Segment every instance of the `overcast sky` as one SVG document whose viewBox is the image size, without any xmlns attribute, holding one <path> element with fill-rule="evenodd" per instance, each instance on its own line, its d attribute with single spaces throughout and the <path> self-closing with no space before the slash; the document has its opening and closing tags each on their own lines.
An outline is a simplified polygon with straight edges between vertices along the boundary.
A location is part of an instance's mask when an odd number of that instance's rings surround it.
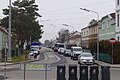
<svg viewBox="0 0 120 80">
<path fill-rule="evenodd" d="M 39 18 L 40 24 L 42 24 L 45 26 L 43 27 L 44 33 L 42 39 L 40 39 L 41 42 L 45 42 L 43 41 L 47 39 L 49 40 L 54 39 L 57 37 L 58 30 L 59 31 L 64 28 L 66 29 L 70 29 L 68 30 L 73 31 L 73 28 L 75 32 L 76 30 L 80 32 L 82 27 L 83 28 L 86 27 L 92 19 L 97 19 L 97 15 L 95 13 L 83 11 L 79 9 L 82 8 L 84 8 L 95 11 L 98 13 L 99 13 L 99 19 L 100 19 L 104 16 L 111 13 L 115 12 L 115 0 L 36 0 L 36 3 L 39 7 L 39 12 L 42 16 L 43 17 Z M 0 0 L 1 5 L 0 6 L 0 18 L 4 17 L 3 16 L 2 11 L 2 9 L 7 7 L 9 3 L 7 2 L 10 0 Z M 61 24 L 65 24 L 70 25 L 67 27 Z M 12 0 L 12 2 L 14 1 L 16 0 Z"/>
</svg>

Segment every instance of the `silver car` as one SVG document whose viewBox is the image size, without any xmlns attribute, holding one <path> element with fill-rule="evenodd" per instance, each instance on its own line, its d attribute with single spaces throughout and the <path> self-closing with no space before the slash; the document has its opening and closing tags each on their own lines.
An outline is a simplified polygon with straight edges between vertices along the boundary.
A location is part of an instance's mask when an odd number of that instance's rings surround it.
<svg viewBox="0 0 120 80">
<path fill-rule="evenodd" d="M 94 58 L 91 53 L 87 52 L 82 52 L 78 57 L 78 63 L 81 64 L 94 64 Z"/>
</svg>

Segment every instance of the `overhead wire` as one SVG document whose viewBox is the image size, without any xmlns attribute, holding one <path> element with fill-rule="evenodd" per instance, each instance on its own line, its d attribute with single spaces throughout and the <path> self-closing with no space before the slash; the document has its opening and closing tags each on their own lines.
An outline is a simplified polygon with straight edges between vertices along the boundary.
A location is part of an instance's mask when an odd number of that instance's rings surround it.
<svg viewBox="0 0 120 80">
<path fill-rule="evenodd" d="M 53 13 L 54 11 L 54 13 L 62 11 L 64 11 L 72 9 L 79 7 L 88 6 L 94 6 L 98 5 L 96 6 L 103 4 L 101 5 L 105 4 L 112 3 L 110 2 L 114 0 L 107 0 L 109 1 L 105 1 L 97 3 L 89 4 L 83 5 L 79 6 L 81 5 L 77 6 L 76 6 L 68 8 L 57 10 L 52 10 L 52 12 L 45 12 L 48 14 Z"/>
</svg>

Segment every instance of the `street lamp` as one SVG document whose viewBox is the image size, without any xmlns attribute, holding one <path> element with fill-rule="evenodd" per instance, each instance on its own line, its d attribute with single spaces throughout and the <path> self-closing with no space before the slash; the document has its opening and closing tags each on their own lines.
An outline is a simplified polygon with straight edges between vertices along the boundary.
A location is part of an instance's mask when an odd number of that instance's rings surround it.
<svg viewBox="0 0 120 80">
<path fill-rule="evenodd" d="M 73 33 L 74 31 L 74 27 L 70 25 L 65 24 L 61 24 L 68 27 L 72 27 L 73 29 Z"/>
<path fill-rule="evenodd" d="M 97 60 L 99 60 L 99 26 L 98 24 L 97 31 L 98 31 L 97 36 Z M 97 21 L 99 25 L 99 16 L 98 12 L 91 10 L 89 10 L 85 8 L 79 8 L 82 10 L 89 12 L 95 13 L 97 16 Z"/>
<path fill-rule="evenodd" d="M 8 41 L 8 45 L 9 43 L 8 50 L 8 60 L 12 61 L 11 60 L 11 0 L 9 0 L 9 28 Z"/>
</svg>

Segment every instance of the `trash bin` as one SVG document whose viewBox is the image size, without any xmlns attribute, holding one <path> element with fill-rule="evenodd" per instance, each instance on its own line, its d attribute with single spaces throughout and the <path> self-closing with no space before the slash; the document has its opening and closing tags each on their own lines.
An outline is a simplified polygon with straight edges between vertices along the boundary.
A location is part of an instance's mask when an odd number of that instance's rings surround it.
<svg viewBox="0 0 120 80">
<path fill-rule="evenodd" d="M 66 72 L 65 68 L 66 68 L 64 64 L 61 64 L 57 66 L 57 80 L 66 80 L 65 75 L 65 70 Z"/>
<path fill-rule="evenodd" d="M 86 65 L 80 65 L 80 79 L 78 80 L 88 80 L 88 66 Z"/>
<path fill-rule="evenodd" d="M 102 77 L 101 75 L 102 79 L 103 80 L 110 80 L 110 66 L 101 66 L 101 73 Z"/>
<path fill-rule="evenodd" d="M 75 64 L 70 64 L 69 67 L 69 76 L 68 80 L 77 80 L 77 65 Z"/>
<path fill-rule="evenodd" d="M 99 70 L 97 65 L 93 65 L 91 66 L 90 67 L 90 80 L 98 80 L 98 78 Z"/>
</svg>

